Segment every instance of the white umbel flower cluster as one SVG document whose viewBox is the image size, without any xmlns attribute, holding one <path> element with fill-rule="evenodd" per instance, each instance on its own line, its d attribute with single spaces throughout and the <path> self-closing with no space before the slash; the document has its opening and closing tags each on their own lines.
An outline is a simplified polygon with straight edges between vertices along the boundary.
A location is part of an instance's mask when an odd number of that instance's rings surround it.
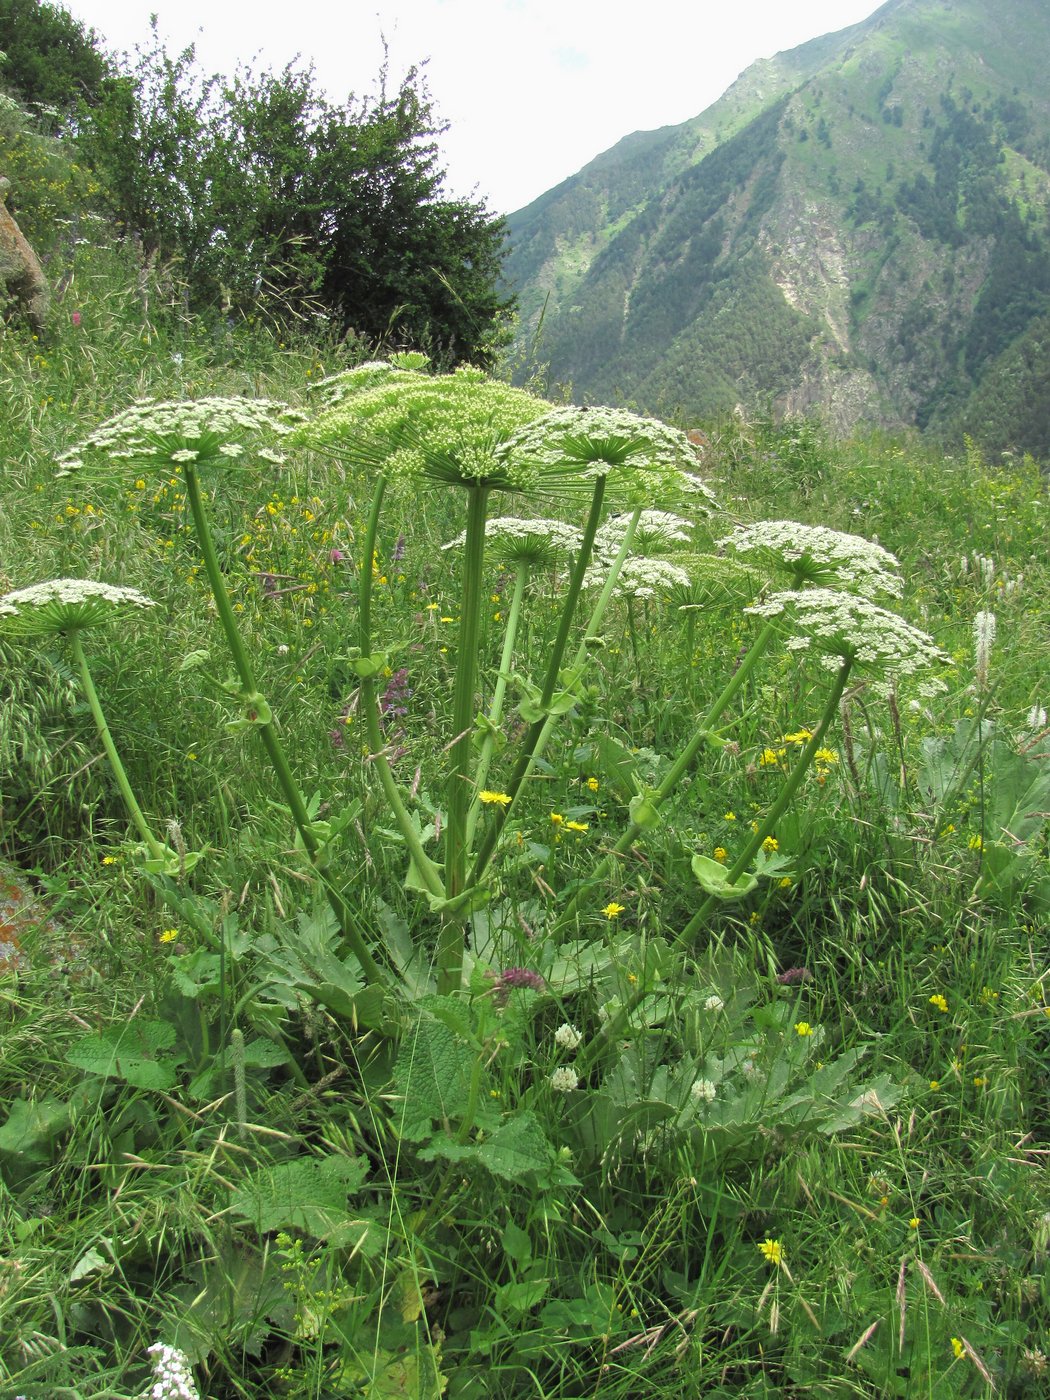
<svg viewBox="0 0 1050 1400">
<path fill-rule="evenodd" d="M 614 591 L 615 596 L 642 598 L 666 595 L 676 588 L 681 588 L 689 583 L 689 576 L 686 570 L 666 559 L 637 557 L 629 557 L 624 560 L 617 578 Z M 608 571 L 608 561 L 600 560 L 589 566 L 584 575 L 584 587 L 600 587 L 604 585 Z"/>
<path fill-rule="evenodd" d="M 201 1400 L 187 1356 L 177 1348 L 158 1342 L 147 1349 L 153 1360 L 154 1380 L 142 1400 Z"/>
<path fill-rule="evenodd" d="M 822 526 L 807 525 L 792 521 L 776 520 L 739 527 L 718 543 L 740 554 L 755 553 L 790 570 L 802 582 L 820 587 L 845 589 L 872 598 L 883 594 L 900 598 L 903 588 L 897 557 L 874 542 Z"/>
<path fill-rule="evenodd" d="M 822 663 L 835 672 L 845 660 L 871 675 L 875 692 L 889 695 L 895 678 L 910 677 L 933 666 L 947 664 L 950 658 L 926 634 L 862 596 L 821 588 L 777 593 L 761 603 L 745 608 L 745 612 L 766 617 L 786 616 L 796 629 L 786 644 L 793 651 L 811 650 L 822 654 Z M 942 681 L 935 679 L 921 682 L 918 693 L 930 697 L 946 689 Z"/>
<path fill-rule="evenodd" d="M 582 1041 L 582 1036 L 578 1029 L 568 1023 L 563 1023 L 554 1033 L 554 1041 L 560 1048 L 570 1051 L 576 1050 Z"/>
<path fill-rule="evenodd" d="M 665 552 L 679 543 L 690 543 L 692 527 L 689 521 L 670 512 L 655 510 L 642 510 L 640 514 L 632 542 L 632 551 L 639 554 L 649 554 Z M 606 520 L 595 534 L 595 554 L 612 559 L 619 550 L 630 521 L 630 516 L 619 515 Z"/>
<path fill-rule="evenodd" d="M 155 602 L 135 588 L 115 586 L 92 580 L 60 578 L 13 591 L 0 598 L 0 631 L 21 636 L 42 636 L 85 629 L 110 620 L 117 611 L 127 608 L 147 609 L 155 606 Z"/>
<path fill-rule="evenodd" d="M 554 562 L 558 557 L 576 552 L 580 546 L 582 532 L 564 522 L 548 519 L 522 519 L 511 517 L 496 517 L 486 521 L 485 533 L 488 549 L 495 558 L 506 565 L 530 564 L 542 567 Z M 466 537 L 465 531 L 442 547 L 446 550 L 463 547 Z"/>
<path fill-rule="evenodd" d="M 229 465 L 246 451 L 246 441 L 261 435 L 284 436 L 303 420 L 303 415 L 276 401 L 239 397 L 206 397 L 194 400 L 137 403 L 109 420 L 75 447 L 58 458 L 57 476 L 66 476 L 101 458 L 141 466 L 168 467 L 213 464 Z M 255 454 L 277 463 L 281 459 L 264 447 Z"/>
<path fill-rule="evenodd" d="M 583 478 L 614 474 L 620 487 L 627 486 L 629 495 L 653 500 L 663 495 L 688 493 L 698 505 L 710 511 L 718 505 L 712 493 L 695 475 L 699 456 L 684 433 L 658 420 L 611 408 L 570 406 L 555 409 L 511 435 L 499 450 L 502 456 L 532 464 L 547 488 Z M 629 486 L 627 478 L 636 474 L 638 479 Z"/>
</svg>

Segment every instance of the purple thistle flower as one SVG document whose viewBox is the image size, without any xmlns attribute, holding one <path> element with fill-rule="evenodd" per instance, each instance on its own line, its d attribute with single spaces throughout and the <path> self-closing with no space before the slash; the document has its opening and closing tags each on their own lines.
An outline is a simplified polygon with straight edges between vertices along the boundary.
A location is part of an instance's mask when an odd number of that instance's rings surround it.
<svg viewBox="0 0 1050 1400">
<path fill-rule="evenodd" d="M 775 980 L 778 984 L 788 986 L 812 980 L 812 972 L 807 967 L 795 967 L 786 970 L 778 975 Z"/>
<path fill-rule="evenodd" d="M 493 996 L 498 1005 L 505 1006 L 511 990 L 517 988 L 526 988 L 541 993 L 547 986 L 543 977 L 530 969 L 522 967 L 512 967 L 496 973 L 490 970 L 484 975 L 492 982 Z"/>
</svg>

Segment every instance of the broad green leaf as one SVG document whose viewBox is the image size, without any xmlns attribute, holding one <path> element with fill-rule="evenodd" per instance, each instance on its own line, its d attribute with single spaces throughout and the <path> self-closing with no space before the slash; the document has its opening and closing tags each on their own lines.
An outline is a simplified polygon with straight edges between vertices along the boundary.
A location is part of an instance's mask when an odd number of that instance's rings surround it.
<svg viewBox="0 0 1050 1400">
<path fill-rule="evenodd" d="M 299 1229 L 318 1238 L 326 1237 L 335 1229 L 346 1223 L 348 1195 L 360 1188 L 369 1170 L 365 1158 L 349 1158 L 338 1154 L 324 1157 L 304 1157 L 258 1169 L 233 1194 L 230 1207 L 233 1214 L 248 1221 L 261 1233 L 282 1229 Z"/>
<path fill-rule="evenodd" d="M 394 1082 L 402 1104 L 396 1115 L 402 1135 L 412 1141 L 420 1141 L 429 1135 L 434 1120 L 447 1124 L 456 1123 L 469 1106 L 471 1077 L 477 1053 L 447 1026 L 429 1016 L 422 1016 L 406 1034 L 400 1046 L 394 1072 Z"/>
<path fill-rule="evenodd" d="M 733 900 L 745 897 L 757 887 L 758 879 L 754 874 L 745 873 L 732 883 L 728 882 L 728 871 L 723 865 L 711 858 L 701 855 L 694 855 L 691 862 L 693 874 L 705 892 L 723 900 Z"/>
</svg>

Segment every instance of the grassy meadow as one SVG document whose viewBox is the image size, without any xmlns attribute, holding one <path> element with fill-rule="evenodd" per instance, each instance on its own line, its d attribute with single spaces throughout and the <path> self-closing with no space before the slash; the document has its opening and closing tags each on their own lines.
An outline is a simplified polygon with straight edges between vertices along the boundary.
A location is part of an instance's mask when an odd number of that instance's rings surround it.
<svg viewBox="0 0 1050 1400">
<path fill-rule="evenodd" d="M 1039 1396 L 1050 1386 L 1050 861 L 1050 522 L 1046 478 L 1032 460 L 943 457 L 920 439 L 831 442 L 810 422 L 712 425 L 699 470 L 719 509 L 686 492 L 671 524 L 641 517 L 668 481 L 620 469 L 636 448 L 621 435 L 602 500 L 588 442 L 558 449 L 582 469 L 508 490 L 475 484 L 475 398 L 527 435 L 539 411 L 492 384 L 420 401 L 419 420 L 353 417 L 388 381 L 350 380 L 338 451 L 296 426 L 275 457 L 248 450 L 206 474 L 196 447 L 100 461 L 58 476 L 55 460 L 135 401 L 238 396 L 287 404 L 317 423 L 326 380 L 365 358 L 322 331 L 191 320 L 162 276 L 83 244 L 46 341 L 10 326 L 0 333 L 0 871 L 16 871 L 50 916 L 0 925 L 0 1397 L 127 1400 L 150 1396 L 495 1398 Z M 768 550 L 718 545 L 761 521 L 793 521 L 875 541 L 899 560 L 903 594 L 878 601 L 913 628 L 874 662 L 858 639 L 791 630 L 791 599 L 763 614 L 772 589 L 837 586 Z M 97 626 L 48 625 L 46 608 L 4 611 L 3 595 L 60 577 L 96 580 L 149 597 Z M 583 532 L 568 549 L 471 547 L 490 517 L 551 517 Z M 892 679 L 920 631 L 944 656 Z M 593 576 L 582 577 L 588 522 L 599 529 Z"/>
</svg>

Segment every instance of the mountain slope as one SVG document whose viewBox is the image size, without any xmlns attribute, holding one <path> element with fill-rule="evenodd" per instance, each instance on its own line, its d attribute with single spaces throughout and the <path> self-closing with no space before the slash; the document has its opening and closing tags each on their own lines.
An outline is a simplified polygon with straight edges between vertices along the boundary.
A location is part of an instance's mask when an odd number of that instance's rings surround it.
<svg viewBox="0 0 1050 1400">
<path fill-rule="evenodd" d="M 753 65 L 707 112 L 679 126 L 631 136 L 511 218 L 507 278 L 519 292 L 525 335 L 531 335 L 545 303 L 541 355 L 580 400 L 626 401 L 662 414 L 712 415 L 743 405 L 801 411 L 818 404 L 833 426 L 846 431 L 861 421 L 952 430 L 970 428 L 978 407 L 994 400 L 994 376 L 1043 362 L 1039 354 L 1006 354 L 1050 308 L 1050 105 L 1042 79 L 1043 56 L 1050 51 L 1050 8 L 1039 0 L 1002 0 L 993 14 L 981 0 L 891 0 L 865 22 Z M 1002 423 L 992 446 L 1033 447 Z"/>
</svg>

